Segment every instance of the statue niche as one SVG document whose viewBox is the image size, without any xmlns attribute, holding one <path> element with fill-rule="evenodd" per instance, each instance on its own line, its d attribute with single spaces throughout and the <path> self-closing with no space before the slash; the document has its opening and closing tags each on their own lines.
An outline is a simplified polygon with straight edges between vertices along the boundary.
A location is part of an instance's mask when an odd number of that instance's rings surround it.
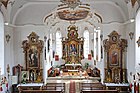
<svg viewBox="0 0 140 93">
<path fill-rule="evenodd" d="M 62 57 L 65 61 L 65 65 L 69 65 L 70 67 L 70 64 L 80 64 L 79 67 L 81 64 L 81 60 L 84 58 L 83 53 L 83 45 L 84 39 L 82 38 L 78 38 L 78 34 L 77 31 L 78 31 L 76 26 L 72 25 L 71 24 L 68 28 L 68 35 L 67 33 L 68 38 L 64 38 L 62 39 L 63 51 L 62 49 L 63 56 Z"/>
</svg>

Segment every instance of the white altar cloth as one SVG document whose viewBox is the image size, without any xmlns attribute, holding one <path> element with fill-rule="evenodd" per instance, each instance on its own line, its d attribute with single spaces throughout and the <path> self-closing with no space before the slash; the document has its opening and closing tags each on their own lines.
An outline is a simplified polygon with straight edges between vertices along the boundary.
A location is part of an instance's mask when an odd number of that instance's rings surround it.
<svg viewBox="0 0 140 93">
<path fill-rule="evenodd" d="M 83 66 L 80 64 L 65 64 L 65 66 Z"/>
<path fill-rule="evenodd" d="M 32 86 L 30 87 L 35 86 L 43 86 L 43 83 L 27 83 L 25 84 L 18 84 L 17 87 L 22 86 Z"/>
<path fill-rule="evenodd" d="M 106 86 L 129 86 L 129 84 L 127 83 L 105 83 Z"/>
</svg>

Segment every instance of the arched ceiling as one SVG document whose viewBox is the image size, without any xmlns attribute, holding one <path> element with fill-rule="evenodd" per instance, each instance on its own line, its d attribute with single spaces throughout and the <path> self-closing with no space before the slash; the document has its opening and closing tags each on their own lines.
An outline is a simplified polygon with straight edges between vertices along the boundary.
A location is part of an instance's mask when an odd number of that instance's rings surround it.
<svg viewBox="0 0 140 93">
<path fill-rule="evenodd" d="M 43 16 L 44 17 L 52 11 L 61 3 L 60 0 L 13 0 L 15 1 L 11 1 L 12 7 L 11 6 L 10 19 L 10 23 L 15 24 L 19 24 L 34 23 L 42 24 L 43 20 Z M 101 15 L 103 18 L 103 23 L 111 22 L 115 21 L 122 22 L 120 23 L 127 21 L 129 18 L 128 9 L 127 4 L 129 0 L 79 0 L 83 3 L 87 3 L 91 5 L 91 7 L 101 14 Z M 26 19 L 28 15 L 29 17 L 29 19 L 27 20 L 24 19 L 25 17 Z M 31 16 L 35 16 L 33 17 L 37 19 L 34 19 L 32 20 Z M 116 15 L 116 18 L 113 17 Z M 117 18 L 120 18 L 119 21 Z M 42 18 L 38 17 L 41 16 Z M 23 21 L 22 23 L 19 22 Z M 114 18 L 113 20 L 112 17 Z M 25 23 L 24 20 L 26 21 Z M 22 20 L 21 18 L 22 16 Z"/>
</svg>

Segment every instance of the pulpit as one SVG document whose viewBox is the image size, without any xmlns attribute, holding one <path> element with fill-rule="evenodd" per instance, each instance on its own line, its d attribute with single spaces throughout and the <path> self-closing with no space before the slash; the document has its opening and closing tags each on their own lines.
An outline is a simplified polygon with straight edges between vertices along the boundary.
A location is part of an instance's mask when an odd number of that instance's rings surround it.
<svg viewBox="0 0 140 93">
<path fill-rule="evenodd" d="M 70 25 L 68 28 L 68 32 L 67 36 L 69 37 L 63 38 L 62 38 L 63 54 L 62 58 L 65 60 L 65 67 L 68 69 L 74 69 L 81 68 L 81 60 L 84 58 L 83 53 L 83 45 L 84 41 L 83 37 L 79 38 L 78 35 L 78 28 L 74 25 Z"/>
</svg>

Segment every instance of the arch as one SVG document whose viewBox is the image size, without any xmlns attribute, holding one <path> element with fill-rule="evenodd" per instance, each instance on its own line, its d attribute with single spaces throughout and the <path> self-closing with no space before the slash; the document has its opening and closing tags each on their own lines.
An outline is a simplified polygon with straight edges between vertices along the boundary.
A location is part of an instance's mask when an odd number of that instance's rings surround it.
<svg viewBox="0 0 140 93">
<path fill-rule="evenodd" d="M 0 69 L 1 73 L 0 74 L 4 74 L 4 19 L 2 13 L 0 11 L 0 45 L 1 43 L 0 52 Z"/>
</svg>

